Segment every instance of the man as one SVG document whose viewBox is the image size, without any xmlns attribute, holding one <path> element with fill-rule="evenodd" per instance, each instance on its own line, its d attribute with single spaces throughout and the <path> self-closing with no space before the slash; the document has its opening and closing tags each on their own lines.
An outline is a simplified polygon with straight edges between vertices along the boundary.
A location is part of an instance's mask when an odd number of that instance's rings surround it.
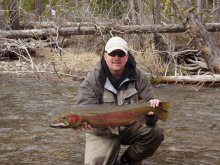
<svg viewBox="0 0 220 165">
<path fill-rule="evenodd" d="M 88 75 L 84 81 L 81 84 L 79 89 L 78 104 L 84 105 L 89 104 L 96 104 L 113 103 L 120 105 L 131 104 L 140 100 L 148 101 L 152 107 L 158 106 L 160 101 L 155 98 L 152 87 L 145 74 L 136 68 L 136 62 L 132 55 L 128 51 L 128 46 L 126 41 L 119 37 L 112 37 L 106 44 L 104 53 L 100 60 L 94 68 Z M 153 112 L 149 112 L 146 116 L 146 126 L 141 126 L 137 123 L 134 123 L 114 129 L 114 131 L 106 128 L 93 128 L 85 122 L 83 126 L 79 126 L 78 129 L 86 129 L 86 136 L 85 164 L 92 164 L 108 165 L 115 164 L 119 153 L 121 144 L 129 146 L 120 159 L 121 163 L 126 163 L 133 164 L 153 155 L 156 150 L 164 139 L 163 131 L 157 123 L 158 118 L 155 116 Z"/>
</svg>

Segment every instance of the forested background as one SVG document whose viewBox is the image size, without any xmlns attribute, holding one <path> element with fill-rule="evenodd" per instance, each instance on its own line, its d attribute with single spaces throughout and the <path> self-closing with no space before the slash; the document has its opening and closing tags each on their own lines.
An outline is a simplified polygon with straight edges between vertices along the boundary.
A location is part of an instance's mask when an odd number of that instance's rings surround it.
<svg viewBox="0 0 220 165">
<path fill-rule="evenodd" d="M 92 60 L 97 58 L 90 54 L 96 54 L 99 58 L 102 53 L 106 42 L 111 36 L 119 36 L 125 39 L 128 43 L 130 48 L 130 52 L 134 55 L 139 65 L 145 72 L 150 74 L 155 77 L 172 75 L 179 76 L 191 75 L 220 74 L 219 32 L 220 26 L 219 20 L 220 16 L 220 0 L 184 0 L 180 1 L 176 0 L 33 0 L 0 0 L 0 65 L 0 72 L 5 73 L 33 72 L 34 73 L 53 72 L 66 75 L 72 75 L 82 67 L 90 70 L 93 66 Z M 19 60 L 13 66 L 6 63 L 12 60 Z M 87 59 L 85 59 L 85 54 L 89 54 Z"/>
</svg>

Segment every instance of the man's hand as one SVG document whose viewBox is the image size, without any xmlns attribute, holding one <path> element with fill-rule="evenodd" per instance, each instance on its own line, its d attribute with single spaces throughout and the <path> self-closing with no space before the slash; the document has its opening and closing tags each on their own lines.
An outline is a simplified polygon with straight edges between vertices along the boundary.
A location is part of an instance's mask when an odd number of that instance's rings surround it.
<svg viewBox="0 0 220 165">
<path fill-rule="evenodd" d="M 88 123 L 87 125 L 87 122 L 84 122 L 83 125 L 78 126 L 77 129 L 82 130 L 83 129 L 88 130 L 86 129 L 91 129 L 91 127 Z"/>
<path fill-rule="evenodd" d="M 159 106 L 159 104 L 161 101 L 157 99 L 151 99 L 149 102 L 151 107 L 153 107 L 154 108 Z M 147 114 L 149 115 L 154 115 L 154 113 L 152 111 Z"/>
</svg>

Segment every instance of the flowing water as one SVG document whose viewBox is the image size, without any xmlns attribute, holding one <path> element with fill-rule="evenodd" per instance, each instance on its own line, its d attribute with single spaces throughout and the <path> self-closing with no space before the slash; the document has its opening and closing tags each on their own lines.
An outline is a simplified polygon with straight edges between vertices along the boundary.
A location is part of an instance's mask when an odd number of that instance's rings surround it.
<svg viewBox="0 0 220 165">
<path fill-rule="evenodd" d="M 71 81 L 65 82 L 58 82 L 46 80 L 28 79 L 12 79 L 0 78 L 0 164 L 9 165 L 29 164 L 54 165 L 62 164 L 69 165 L 83 165 L 85 141 L 85 133 L 82 131 L 74 131 L 70 129 L 54 129 L 49 127 L 50 121 L 50 117 L 57 114 L 61 111 L 73 108 L 76 102 L 79 83 Z M 143 164 L 163 164 L 168 165 L 175 164 L 216 165 L 220 164 L 220 87 L 213 88 L 203 87 L 198 90 L 198 87 L 179 85 L 163 85 L 154 89 L 157 96 L 163 101 L 172 102 L 172 105 L 169 111 L 168 123 L 159 122 L 165 131 L 165 140 L 153 156 L 143 161 Z"/>
</svg>

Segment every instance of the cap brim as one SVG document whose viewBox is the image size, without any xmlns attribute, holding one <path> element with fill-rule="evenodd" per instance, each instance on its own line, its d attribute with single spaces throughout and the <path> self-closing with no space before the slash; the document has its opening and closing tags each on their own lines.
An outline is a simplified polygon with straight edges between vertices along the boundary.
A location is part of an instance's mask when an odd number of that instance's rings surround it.
<svg viewBox="0 0 220 165">
<path fill-rule="evenodd" d="M 111 48 L 110 48 L 106 50 L 108 54 L 109 53 L 110 53 L 115 50 L 121 50 L 125 52 L 127 55 L 127 52 L 124 48 L 120 47 L 113 47 Z"/>
</svg>

